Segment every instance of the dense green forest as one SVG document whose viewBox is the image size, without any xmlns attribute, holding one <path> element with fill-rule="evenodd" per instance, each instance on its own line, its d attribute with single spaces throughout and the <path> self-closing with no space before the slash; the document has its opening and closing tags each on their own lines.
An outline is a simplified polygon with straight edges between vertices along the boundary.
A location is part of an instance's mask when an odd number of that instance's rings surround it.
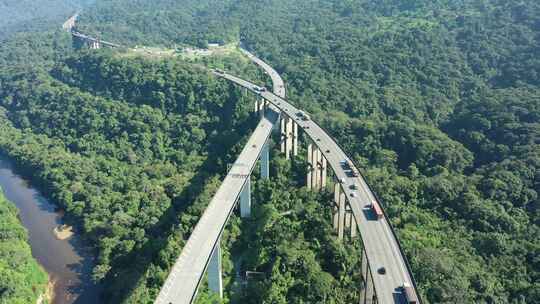
<svg viewBox="0 0 540 304">
<path fill-rule="evenodd" d="M 110 0 L 100 1 L 84 10 L 78 30 L 129 46 L 206 45 L 211 42 L 242 42 L 281 73 L 287 84 L 289 101 L 309 111 L 352 156 L 380 197 L 404 248 L 425 303 L 538 303 L 540 299 L 540 208 L 540 4 L 536 1 L 467 0 L 459 1 L 352 0 L 348 1 L 266 0 L 144 1 Z M 82 227 L 83 235 L 99 255 L 93 278 L 107 281 L 106 298 L 112 303 L 151 303 L 195 223 L 219 185 L 227 163 L 232 162 L 257 119 L 249 115 L 253 98 L 207 74 L 204 65 L 218 66 L 254 81 L 263 81 L 263 74 L 239 55 L 186 62 L 178 58 L 153 59 L 124 56 L 130 50 L 74 50 L 67 35 L 58 31 L 15 35 L 0 46 L 0 150 L 10 155 L 67 213 L 68 219 Z M 337 243 L 331 228 L 328 193 L 314 194 L 302 188 L 305 154 L 287 163 L 274 150 L 272 180 L 256 182 L 254 217 L 244 222 L 234 216 L 223 238 L 226 294 L 225 303 L 351 303 L 357 296 L 351 286 L 358 286 L 358 242 Z M 236 266 L 264 273 L 264 277 L 239 289 Z M 199 303 L 211 303 L 217 299 L 202 291 Z"/>
<path fill-rule="evenodd" d="M 18 212 L 16 207 L 4 197 L 2 190 L 0 188 L 0 303 L 5 304 L 17 304 L 36 303 L 37 299 L 45 294 L 48 281 L 48 277 L 46 273 L 38 263 L 33 259 L 30 247 L 27 242 L 28 237 L 27 232 L 18 219 Z"/>
</svg>

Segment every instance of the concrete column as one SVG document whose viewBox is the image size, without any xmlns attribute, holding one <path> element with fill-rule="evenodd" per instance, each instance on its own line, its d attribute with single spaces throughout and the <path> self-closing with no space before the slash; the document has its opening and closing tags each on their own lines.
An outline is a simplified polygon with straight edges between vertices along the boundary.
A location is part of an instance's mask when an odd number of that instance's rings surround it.
<svg viewBox="0 0 540 304">
<path fill-rule="evenodd" d="M 293 126 L 294 122 L 292 118 L 288 117 L 287 116 L 286 123 L 286 159 L 289 159 L 292 153 L 293 149 Z"/>
<path fill-rule="evenodd" d="M 250 177 L 248 177 L 240 195 L 240 209 L 241 217 L 243 218 L 250 217 L 251 211 L 251 202 Z"/>
<path fill-rule="evenodd" d="M 320 188 L 323 189 L 326 187 L 327 173 L 327 161 L 321 151 L 319 151 L 320 155 L 321 163 L 321 183 Z"/>
<path fill-rule="evenodd" d="M 280 127 L 281 131 L 280 140 L 281 150 L 280 148 L 281 153 L 286 153 L 286 123 L 287 117 L 282 114 L 280 121 Z"/>
<path fill-rule="evenodd" d="M 313 166 L 313 157 L 312 144 L 309 144 L 307 149 L 308 157 L 308 170 L 307 174 L 306 183 L 308 189 L 312 189 L 313 185 L 312 184 Z"/>
<path fill-rule="evenodd" d="M 340 193 L 340 197 L 339 204 L 338 209 L 339 207 L 338 214 L 339 212 L 338 232 L 338 238 L 339 240 L 343 240 L 344 232 L 344 224 L 345 210 L 346 198 L 345 193 Z"/>
<path fill-rule="evenodd" d="M 345 229 L 349 230 L 351 227 L 351 221 L 352 213 L 349 205 L 347 203 L 345 210 Z"/>
<path fill-rule="evenodd" d="M 223 295 L 222 270 L 220 240 L 218 240 L 217 244 L 216 244 L 211 257 L 208 267 L 208 283 L 209 289 L 213 292 L 218 294 L 222 299 Z"/>
<path fill-rule="evenodd" d="M 254 103 L 254 111 L 256 114 L 259 110 L 259 101 L 257 98 Z"/>
<path fill-rule="evenodd" d="M 314 189 L 319 190 L 320 188 L 320 178 L 321 174 L 320 165 L 320 150 L 315 146 L 313 146 L 313 163 L 315 171 L 314 173 L 313 180 L 312 184 Z"/>
<path fill-rule="evenodd" d="M 293 147 L 293 155 L 296 156 L 298 155 L 298 124 L 297 124 L 293 122 L 293 134 L 294 138 Z"/>
<path fill-rule="evenodd" d="M 359 304 L 365 304 L 366 294 L 366 277 L 368 265 L 367 257 L 364 249 L 362 249 L 361 264 L 361 269 L 362 281 L 360 291 Z"/>
<path fill-rule="evenodd" d="M 333 227 L 337 232 L 339 225 L 339 207 L 340 195 L 340 184 L 336 182 L 334 186 L 334 195 L 333 214 Z"/>
<path fill-rule="evenodd" d="M 356 238 L 358 230 L 357 224 L 354 216 L 351 213 L 351 226 L 350 235 L 351 239 L 352 239 Z"/>
<path fill-rule="evenodd" d="M 269 179 L 269 157 L 270 159 L 269 152 L 269 145 L 268 140 L 264 145 L 261 154 L 261 177 L 264 179 Z"/>
</svg>

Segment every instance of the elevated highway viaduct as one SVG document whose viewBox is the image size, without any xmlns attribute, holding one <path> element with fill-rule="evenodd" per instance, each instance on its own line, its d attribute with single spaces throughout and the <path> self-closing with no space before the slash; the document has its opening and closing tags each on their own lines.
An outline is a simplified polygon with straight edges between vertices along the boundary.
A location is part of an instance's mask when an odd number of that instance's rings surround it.
<svg viewBox="0 0 540 304">
<path fill-rule="evenodd" d="M 267 91 L 259 91 L 257 85 L 237 77 L 225 73 L 213 72 L 218 76 L 237 84 L 259 95 L 281 111 L 282 115 L 293 119 L 311 140 L 321 153 L 328 164 L 332 169 L 337 180 L 342 182 L 337 184 L 335 197 L 340 199 L 336 202 L 339 207 L 338 215 L 348 206 L 351 210 L 364 247 L 362 267 L 367 292 L 365 303 L 371 303 L 375 300 L 379 303 L 402 303 L 401 288 L 404 284 L 415 286 L 411 273 L 398 241 L 386 217 L 377 220 L 370 205 L 380 203 L 362 176 L 351 176 L 350 169 L 342 165 L 353 163 L 337 143 L 316 123 L 310 119 L 303 119 L 305 114 L 283 98 Z M 338 233 L 342 235 L 342 225 L 338 225 Z M 377 272 L 382 268 L 386 269 L 384 274 Z M 311 187 L 317 187 L 312 183 Z M 347 206 L 343 206 L 345 200 Z M 374 291 L 369 290 L 374 287 Z"/>
<path fill-rule="evenodd" d="M 269 154 L 268 139 L 277 126 L 280 116 L 279 111 L 274 107 L 261 101 L 256 101 L 256 111 L 261 112 L 261 119 L 245 146 L 212 199 L 188 240 L 155 301 L 156 304 L 183 303 L 191 303 L 195 299 L 197 291 L 205 272 L 208 271 L 209 283 L 209 288 L 222 296 L 220 239 L 224 228 L 239 199 L 240 201 L 241 216 L 246 217 L 250 215 L 250 207 L 251 203 L 250 194 L 250 177 L 259 158 L 261 162 L 261 178 L 269 178 Z M 247 51 L 242 51 L 256 63 L 260 65 L 272 79 L 276 96 L 285 97 L 285 89 L 281 78 L 277 72 L 267 65 L 261 65 L 261 61 Z"/>
<path fill-rule="evenodd" d="M 201 281 L 207 270 L 210 289 L 222 295 L 221 276 L 221 260 L 219 242 L 221 234 L 239 198 L 240 201 L 241 216 L 249 216 L 250 196 L 250 176 L 257 160 L 261 157 L 263 178 L 268 178 L 268 139 L 277 122 L 281 121 L 281 140 L 282 150 L 287 156 L 297 154 L 297 133 L 294 128 L 303 130 L 311 142 L 308 147 L 308 159 L 311 168 L 307 177 L 307 186 L 318 191 L 326 186 L 327 167 L 332 168 L 335 177 L 334 198 L 335 212 L 333 220 L 339 238 L 343 239 L 345 233 L 350 233 L 351 237 L 360 236 L 363 244 L 361 267 L 363 282 L 360 288 L 360 304 L 381 303 L 405 303 L 403 292 L 403 285 L 411 286 L 410 290 L 417 303 L 421 303 L 410 270 L 396 236 L 385 215 L 378 218 L 373 212 L 373 205 L 380 206 L 379 201 L 361 175 L 350 173 L 358 170 L 336 141 L 306 114 L 287 101 L 284 96 L 285 88 L 279 75 L 272 69 L 268 70 L 251 55 L 252 60 L 262 66 L 273 79 L 274 94 L 250 82 L 218 70 L 212 71 L 215 75 L 240 86 L 262 98 L 265 102 L 257 102 L 256 110 L 263 111 L 262 119 L 196 226 L 170 273 L 155 302 L 157 304 L 190 303 L 194 300 Z"/>
</svg>

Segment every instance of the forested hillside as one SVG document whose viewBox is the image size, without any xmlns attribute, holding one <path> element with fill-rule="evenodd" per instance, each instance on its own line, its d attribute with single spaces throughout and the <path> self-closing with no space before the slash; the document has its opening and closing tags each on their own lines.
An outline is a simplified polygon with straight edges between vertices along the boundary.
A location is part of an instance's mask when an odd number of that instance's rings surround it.
<svg viewBox="0 0 540 304">
<path fill-rule="evenodd" d="M 37 299 L 44 296 L 47 288 L 48 278 L 46 273 L 32 256 L 31 249 L 27 242 L 28 238 L 27 232 L 18 219 L 18 212 L 16 207 L 4 197 L 1 187 L 0 189 L 0 303 L 20 304 L 29 303 L 36 303 Z"/>
<path fill-rule="evenodd" d="M 266 0 L 147 1 L 110 0 L 98 2 L 84 11 L 77 29 L 124 45 L 171 46 L 182 44 L 204 46 L 211 42 L 240 42 L 276 68 L 285 78 L 290 101 L 312 113 L 312 117 L 328 129 L 362 169 L 382 201 L 404 247 L 425 303 L 538 303 L 540 299 L 540 201 L 540 4 L 536 1 L 465 0 L 459 1 L 352 0 L 348 1 Z M 107 297 L 111 303 L 151 303 L 194 224 L 217 188 L 227 163 L 233 160 L 255 119 L 249 117 L 252 99 L 208 74 L 203 65 L 215 65 L 256 81 L 262 74 L 239 57 L 203 59 L 190 63 L 175 57 L 158 60 L 124 56 L 125 51 L 98 51 L 72 50 L 67 37 L 59 33 L 20 35 L 0 46 L 0 150 L 14 158 L 66 212 L 74 223 L 79 223 L 88 241 L 95 246 L 99 256 L 94 278 L 108 282 Z M 358 297 L 350 286 L 358 286 L 356 243 L 336 243 L 330 224 L 328 197 L 307 192 L 302 186 L 306 155 L 289 162 L 274 156 L 273 180 L 256 184 L 254 218 L 248 222 L 233 218 L 224 238 L 227 303 L 349 303 Z M 265 275 L 239 292 L 234 267 L 239 263 Z M 199 303 L 215 301 L 202 291 Z M 37 53 L 35 37 L 46 37 Z M 21 54 L 30 54 L 35 61 L 31 65 Z"/>
</svg>

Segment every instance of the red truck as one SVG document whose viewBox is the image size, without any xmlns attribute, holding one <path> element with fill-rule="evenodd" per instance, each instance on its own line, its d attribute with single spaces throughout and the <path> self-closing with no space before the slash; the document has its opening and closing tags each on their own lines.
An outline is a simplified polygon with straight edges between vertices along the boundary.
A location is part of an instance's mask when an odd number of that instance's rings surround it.
<svg viewBox="0 0 540 304">
<path fill-rule="evenodd" d="M 371 206 L 371 208 L 376 216 L 377 220 L 378 220 L 384 217 L 384 215 L 380 206 L 375 200 L 373 200 Z"/>
</svg>

